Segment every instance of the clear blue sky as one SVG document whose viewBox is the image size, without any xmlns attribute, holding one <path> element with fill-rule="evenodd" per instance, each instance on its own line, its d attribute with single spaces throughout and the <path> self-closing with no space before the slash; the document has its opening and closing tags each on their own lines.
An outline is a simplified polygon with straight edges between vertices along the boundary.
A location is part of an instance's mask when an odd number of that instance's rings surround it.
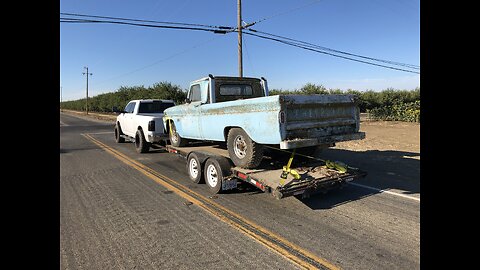
<svg viewBox="0 0 480 270">
<path fill-rule="evenodd" d="M 212 74 L 238 76 L 237 33 L 222 35 L 209 32 L 152 28 L 110 24 L 60 23 L 60 81 L 63 101 L 85 98 L 86 79 L 83 66 L 88 66 L 93 76 L 89 77 L 89 96 L 115 91 L 122 86 L 150 86 L 158 82 L 167 81 L 186 89 L 190 81 Z M 299 40 L 334 49 L 375 58 L 416 65 L 420 66 L 420 0 L 242 0 L 242 19 L 248 23 L 268 17 L 251 28 Z M 331 88 L 379 91 L 388 88 L 412 90 L 420 86 L 420 75 L 368 65 L 301 49 L 272 41 L 244 35 L 243 59 L 244 77 L 266 77 L 271 89 L 295 90 L 309 82 Z M 60 0 L 60 12 L 149 20 L 205 24 L 210 25 L 237 26 L 237 0 L 76 0 Z"/>
</svg>

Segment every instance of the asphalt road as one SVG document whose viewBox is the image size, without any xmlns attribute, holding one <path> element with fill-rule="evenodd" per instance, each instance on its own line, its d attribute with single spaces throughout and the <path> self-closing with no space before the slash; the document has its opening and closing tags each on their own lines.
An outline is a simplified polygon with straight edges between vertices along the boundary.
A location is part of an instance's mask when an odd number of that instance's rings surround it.
<svg viewBox="0 0 480 270">
<path fill-rule="evenodd" d="M 252 189 L 212 196 L 205 184 L 196 185 L 190 182 L 186 173 L 185 160 L 173 154 L 158 150 L 145 154 L 136 153 L 131 143 L 115 144 L 113 137 L 113 123 L 87 120 L 61 113 L 60 123 L 60 269 L 302 269 L 295 256 L 296 249 L 309 254 L 322 264 L 321 268 L 362 269 L 420 269 L 420 194 L 418 177 L 419 161 L 410 159 L 393 163 L 379 155 L 364 156 L 346 151 L 328 150 L 323 154 L 330 159 L 348 161 L 348 165 L 360 167 L 370 173 L 366 178 L 357 180 L 352 185 L 304 200 L 294 197 L 277 200 L 269 194 Z M 291 253 L 277 251 L 269 244 L 243 230 L 250 223 L 257 231 L 270 233 L 290 248 Z M 165 185 L 155 179 L 155 173 L 176 182 L 174 186 Z M 228 215 L 234 215 L 245 222 L 236 225 L 231 223 Z M 196 201 L 177 189 L 189 190 L 198 196 Z M 206 207 L 210 202 L 225 208 L 219 212 Z M 141 168 L 149 168 L 150 174 Z"/>
</svg>

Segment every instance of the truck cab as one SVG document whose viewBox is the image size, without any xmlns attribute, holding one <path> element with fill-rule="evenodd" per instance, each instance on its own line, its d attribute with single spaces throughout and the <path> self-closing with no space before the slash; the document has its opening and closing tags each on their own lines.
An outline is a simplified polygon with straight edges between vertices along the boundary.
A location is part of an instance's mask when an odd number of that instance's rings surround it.
<svg viewBox="0 0 480 270">
<path fill-rule="evenodd" d="M 187 96 L 186 103 L 203 104 L 209 104 L 242 99 L 247 99 L 251 98 L 268 96 L 268 90 L 267 81 L 262 77 L 262 79 L 245 77 L 239 78 L 240 77 L 217 76 L 215 77 L 210 74 L 209 76 L 191 82 Z"/>
</svg>

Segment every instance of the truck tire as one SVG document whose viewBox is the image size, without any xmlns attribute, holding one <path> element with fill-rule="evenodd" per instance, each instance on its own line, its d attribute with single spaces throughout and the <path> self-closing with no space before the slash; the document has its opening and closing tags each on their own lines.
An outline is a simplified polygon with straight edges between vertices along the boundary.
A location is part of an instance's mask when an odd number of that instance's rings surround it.
<svg viewBox="0 0 480 270">
<path fill-rule="evenodd" d="M 187 161 L 187 166 L 186 164 L 188 174 L 191 181 L 197 184 L 202 183 L 204 180 L 202 168 L 202 165 L 198 157 L 195 153 L 191 152 L 188 156 Z"/>
<path fill-rule="evenodd" d="M 230 175 L 230 164 L 225 158 L 221 157 L 211 157 L 206 160 L 204 169 L 204 173 L 205 181 L 211 192 L 215 193 L 213 194 L 221 193 L 222 189 L 222 182 L 224 177 Z"/>
<path fill-rule="evenodd" d="M 122 131 L 119 123 L 118 122 L 115 126 L 115 141 L 118 143 L 124 143 L 125 141 L 125 139 L 120 136 L 124 134 L 123 133 Z"/>
<path fill-rule="evenodd" d="M 227 148 L 231 159 L 236 166 L 244 168 L 255 168 L 261 163 L 263 156 L 264 146 L 253 141 L 242 128 L 231 128 L 228 134 L 227 141 Z"/>
<path fill-rule="evenodd" d="M 171 123 L 171 131 L 169 131 L 169 138 L 172 145 L 176 147 L 182 147 L 188 144 L 188 140 L 181 137 L 176 131 L 175 125 L 173 121 Z"/>
<path fill-rule="evenodd" d="M 141 129 L 138 129 L 135 135 L 135 147 L 137 152 L 140 153 L 145 153 L 149 151 L 150 145 L 145 139 L 143 132 Z"/>
</svg>

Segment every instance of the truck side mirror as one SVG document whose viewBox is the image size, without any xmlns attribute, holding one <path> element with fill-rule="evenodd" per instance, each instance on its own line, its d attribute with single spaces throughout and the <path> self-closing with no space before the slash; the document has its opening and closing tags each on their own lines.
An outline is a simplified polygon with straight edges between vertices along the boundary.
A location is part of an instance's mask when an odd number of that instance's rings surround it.
<svg viewBox="0 0 480 270">
<path fill-rule="evenodd" d="M 126 113 L 124 112 L 126 111 L 120 110 L 115 106 L 112 107 L 112 112 L 120 114 L 122 113 Z"/>
</svg>

